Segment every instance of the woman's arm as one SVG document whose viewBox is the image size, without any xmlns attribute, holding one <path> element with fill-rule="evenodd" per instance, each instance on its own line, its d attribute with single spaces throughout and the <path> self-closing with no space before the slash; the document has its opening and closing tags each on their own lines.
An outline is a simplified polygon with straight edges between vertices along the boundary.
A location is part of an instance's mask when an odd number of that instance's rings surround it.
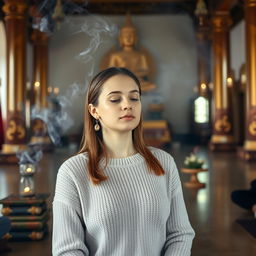
<svg viewBox="0 0 256 256">
<path fill-rule="evenodd" d="M 79 198 L 76 186 L 74 181 L 70 175 L 69 165 L 64 163 L 61 167 L 58 173 L 56 185 L 55 195 L 53 205 L 53 229 L 52 246 L 52 250 L 53 256 L 66 256 L 64 255 L 73 256 L 82 256 L 89 255 L 89 252 L 85 244 L 85 225 L 83 221 L 81 207 Z"/>
<path fill-rule="evenodd" d="M 191 255 L 191 251 L 192 241 L 195 235 L 194 231 L 191 226 L 188 217 L 187 212 L 184 201 L 181 184 L 178 172 L 175 164 L 173 160 L 172 167 L 172 171 L 170 174 L 170 180 L 169 185 L 171 201 L 170 214 L 167 222 L 166 231 L 166 240 L 163 251 L 165 256 L 187 256 Z"/>
</svg>

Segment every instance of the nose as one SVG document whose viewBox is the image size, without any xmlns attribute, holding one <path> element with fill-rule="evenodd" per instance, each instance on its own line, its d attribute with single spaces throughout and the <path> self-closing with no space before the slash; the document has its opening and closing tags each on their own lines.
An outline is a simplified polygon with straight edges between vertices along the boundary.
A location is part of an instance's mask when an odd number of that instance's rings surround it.
<svg viewBox="0 0 256 256">
<path fill-rule="evenodd" d="M 123 102 L 123 110 L 131 110 L 132 108 L 130 101 L 127 99 L 126 98 Z"/>
</svg>

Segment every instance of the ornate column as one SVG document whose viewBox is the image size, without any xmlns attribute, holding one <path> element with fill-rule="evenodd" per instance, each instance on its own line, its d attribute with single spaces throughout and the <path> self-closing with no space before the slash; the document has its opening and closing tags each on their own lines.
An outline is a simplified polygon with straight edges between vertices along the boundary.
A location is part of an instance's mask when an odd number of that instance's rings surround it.
<svg viewBox="0 0 256 256">
<path fill-rule="evenodd" d="M 5 19 L 7 38 L 7 111 L 7 118 L 4 123 L 5 127 L 5 137 L 4 139 L 5 143 L 2 150 L 0 158 L 0 162 L 5 160 L 11 162 L 16 161 L 16 157 L 14 157 L 17 151 L 25 147 L 26 139 L 25 112 L 25 101 L 26 65 L 26 38 L 27 30 L 26 32 L 27 14 L 27 5 L 25 0 L 4 0 L 3 10 L 5 14 Z"/>
<path fill-rule="evenodd" d="M 197 16 L 197 29 L 196 36 L 197 40 L 198 62 L 198 88 L 199 96 L 207 96 L 208 92 L 208 84 L 210 81 L 210 58 L 211 60 L 210 51 L 210 43 L 209 39 L 210 31 L 210 27 L 208 13 L 206 6 L 203 0 L 198 0 L 197 5 L 197 7 L 195 11 L 195 15 Z"/>
<path fill-rule="evenodd" d="M 47 100 L 48 76 L 48 35 L 45 33 L 35 29 L 32 33 L 31 38 L 31 39 L 33 46 L 33 56 L 34 60 L 33 65 L 34 63 L 33 78 L 34 84 L 39 81 L 39 85 L 37 88 L 39 88 L 38 93 L 37 95 L 35 92 L 35 102 L 34 102 L 39 108 L 43 108 L 47 107 Z M 34 90 L 36 89 L 35 85 Z"/>
<path fill-rule="evenodd" d="M 256 30 L 256 0 L 248 0 L 244 1 L 245 7 L 245 19 L 246 41 L 246 128 L 245 139 L 242 157 L 243 157 L 247 160 L 256 159 L 256 36 L 255 38 Z"/>
<path fill-rule="evenodd" d="M 32 101 L 32 105 L 39 109 L 46 108 L 47 106 L 47 100 L 48 78 L 48 35 L 45 33 L 38 30 L 34 29 L 31 36 L 31 41 L 33 45 L 33 59 L 34 57 L 33 66 L 33 72 Z M 31 143 L 49 144 L 51 143 L 49 138 L 47 135 L 47 129 L 45 123 L 41 119 L 37 119 L 32 121 L 32 134 Z"/>
<path fill-rule="evenodd" d="M 227 79 L 230 73 L 229 62 L 229 28 L 231 24 L 231 20 L 227 12 L 217 12 L 213 17 L 213 61 L 213 85 L 214 83 L 213 100 L 214 107 L 213 116 L 213 134 L 211 138 L 210 147 L 211 150 L 227 150 L 234 149 L 233 125 L 232 118 L 231 106 L 229 97 Z"/>
</svg>

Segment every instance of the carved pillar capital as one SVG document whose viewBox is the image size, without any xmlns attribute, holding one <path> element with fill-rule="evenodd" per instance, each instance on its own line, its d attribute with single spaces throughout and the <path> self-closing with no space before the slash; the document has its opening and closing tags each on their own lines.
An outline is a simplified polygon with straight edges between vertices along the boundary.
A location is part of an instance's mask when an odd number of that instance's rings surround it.
<svg viewBox="0 0 256 256">
<path fill-rule="evenodd" d="M 212 18 L 212 23 L 213 31 L 216 32 L 223 32 L 229 30 L 229 28 L 232 24 L 232 21 L 228 12 L 216 12 Z"/>
<path fill-rule="evenodd" d="M 248 7 L 256 7 L 256 0 L 246 0 L 245 2 L 244 0 L 244 4 L 245 8 Z"/>
<path fill-rule="evenodd" d="M 28 7 L 26 1 L 24 0 L 17 1 L 15 0 L 4 0 L 4 4 L 3 8 L 2 8 L 5 14 L 5 20 L 12 19 L 23 19 L 25 18 L 25 14 Z"/>
</svg>

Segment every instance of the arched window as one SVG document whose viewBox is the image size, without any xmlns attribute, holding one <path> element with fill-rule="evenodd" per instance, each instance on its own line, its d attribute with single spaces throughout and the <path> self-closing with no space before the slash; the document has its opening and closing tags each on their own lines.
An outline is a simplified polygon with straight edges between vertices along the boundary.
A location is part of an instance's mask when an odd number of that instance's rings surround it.
<svg viewBox="0 0 256 256">
<path fill-rule="evenodd" d="M 208 123 L 209 121 L 209 103 L 208 99 L 205 98 L 201 96 L 197 98 L 194 103 L 194 119 L 195 123 Z"/>
</svg>

